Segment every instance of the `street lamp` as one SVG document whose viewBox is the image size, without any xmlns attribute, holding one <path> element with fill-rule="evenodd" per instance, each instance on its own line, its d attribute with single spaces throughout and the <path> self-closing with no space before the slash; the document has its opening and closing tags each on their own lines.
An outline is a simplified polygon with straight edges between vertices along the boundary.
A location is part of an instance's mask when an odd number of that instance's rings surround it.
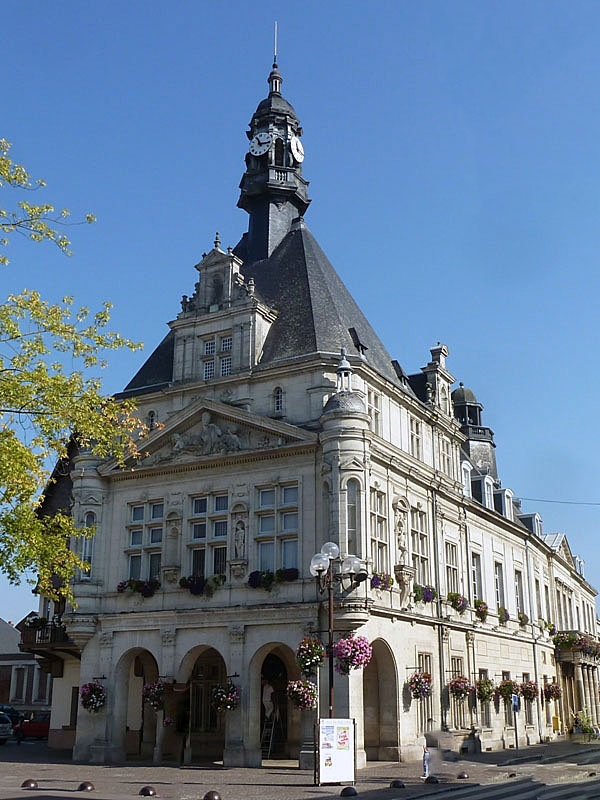
<svg viewBox="0 0 600 800">
<path fill-rule="evenodd" d="M 334 632 L 334 589 L 335 583 L 339 583 L 344 588 L 352 588 L 367 579 L 367 573 L 360 559 L 356 555 L 348 554 L 344 559 L 340 559 L 340 553 L 338 545 L 333 542 L 326 542 L 322 547 L 320 552 L 313 556 L 310 563 L 310 572 L 317 580 L 318 589 L 321 594 L 327 591 L 328 595 L 328 670 L 329 718 L 333 718 L 334 710 L 334 664 L 333 660 Z M 334 572 L 334 564 L 339 564 L 339 571 Z M 348 581 L 348 587 L 344 586 L 344 581 Z"/>
</svg>

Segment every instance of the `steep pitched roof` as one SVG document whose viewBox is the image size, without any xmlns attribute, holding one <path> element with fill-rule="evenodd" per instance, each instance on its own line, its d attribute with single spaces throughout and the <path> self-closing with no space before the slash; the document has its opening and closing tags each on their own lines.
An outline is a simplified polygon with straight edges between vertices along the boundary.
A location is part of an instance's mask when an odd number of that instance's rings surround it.
<svg viewBox="0 0 600 800">
<path fill-rule="evenodd" d="M 265 301 L 280 311 L 279 317 L 273 324 L 265 342 L 260 364 L 269 366 L 276 362 L 314 353 L 338 353 L 343 345 L 349 354 L 364 354 L 364 360 L 385 378 L 412 394 L 410 387 L 399 378 L 389 354 L 303 220 L 296 220 L 291 229 L 268 259 L 242 266 L 242 272 L 246 278 L 253 278 L 258 292 Z"/>
</svg>

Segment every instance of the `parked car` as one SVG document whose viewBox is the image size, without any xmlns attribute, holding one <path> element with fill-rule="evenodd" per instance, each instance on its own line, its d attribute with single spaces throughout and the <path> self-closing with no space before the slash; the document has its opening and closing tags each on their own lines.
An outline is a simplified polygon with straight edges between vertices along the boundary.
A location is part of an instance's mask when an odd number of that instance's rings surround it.
<svg viewBox="0 0 600 800">
<path fill-rule="evenodd" d="M 8 739 L 12 736 L 13 726 L 10 717 L 6 714 L 0 712 L 0 745 L 4 745 Z"/>
<path fill-rule="evenodd" d="M 22 713 L 16 710 L 13 706 L 6 704 L 0 704 L 0 713 L 6 714 L 10 719 L 13 725 L 14 726 L 22 717 Z"/>
<path fill-rule="evenodd" d="M 35 711 L 26 714 L 21 726 L 22 734 L 22 738 L 36 738 L 40 739 L 48 737 L 50 722 L 50 711 Z"/>
</svg>

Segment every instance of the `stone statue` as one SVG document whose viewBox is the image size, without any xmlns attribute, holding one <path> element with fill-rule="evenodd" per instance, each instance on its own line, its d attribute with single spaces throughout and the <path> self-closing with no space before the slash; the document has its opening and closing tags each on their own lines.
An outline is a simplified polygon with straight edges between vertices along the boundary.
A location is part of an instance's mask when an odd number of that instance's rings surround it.
<svg viewBox="0 0 600 800">
<path fill-rule="evenodd" d="M 234 535 L 234 550 L 236 559 L 243 559 L 245 551 L 245 525 L 244 521 L 240 519 L 236 523 Z"/>
<path fill-rule="evenodd" d="M 406 563 L 407 542 L 407 536 L 405 528 L 406 522 L 407 510 L 404 503 L 400 498 L 394 500 L 393 504 L 394 516 L 394 531 L 396 536 L 397 548 L 397 563 L 403 565 Z"/>
<path fill-rule="evenodd" d="M 204 455 L 212 454 L 218 450 L 219 442 L 222 435 L 221 429 L 215 424 L 210 421 L 211 417 L 209 412 L 204 412 L 201 417 L 202 423 L 202 427 L 200 433 L 201 452 Z"/>
</svg>

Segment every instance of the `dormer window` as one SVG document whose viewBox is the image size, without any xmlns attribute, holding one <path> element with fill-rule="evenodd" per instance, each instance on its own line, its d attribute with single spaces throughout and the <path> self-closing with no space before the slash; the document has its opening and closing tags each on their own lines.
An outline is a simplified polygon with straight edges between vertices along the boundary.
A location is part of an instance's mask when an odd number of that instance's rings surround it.
<svg viewBox="0 0 600 800">
<path fill-rule="evenodd" d="M 470 498 L 472 497 L 471 482 L 471 477 L 472 467 L 469 462 L 463 462 L 461 466 L 461 475 L 463 491 L 464 496 Z"/>
<path fill-rule="evenodd" d="M 273 392 L 273 414 L 284 414 L 284 393 L 282 387 L 276 387 Z"/>
<path fill-rule="evenodd" d="M 484 505 L 490 509 L 494 509 L 494 491 L 493 480 L 490 476 L 486 476 L 484 480 Z"/>
</svg>

